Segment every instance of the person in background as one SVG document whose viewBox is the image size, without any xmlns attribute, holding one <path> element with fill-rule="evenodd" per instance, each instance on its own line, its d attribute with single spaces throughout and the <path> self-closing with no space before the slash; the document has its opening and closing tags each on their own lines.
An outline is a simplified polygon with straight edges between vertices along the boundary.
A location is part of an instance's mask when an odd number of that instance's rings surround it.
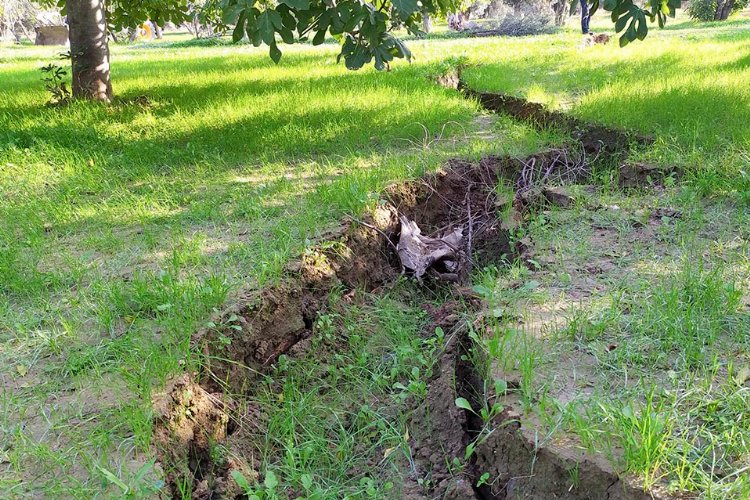
<svg viewBox="0 0 750 500">
<path fill-rule="evenodd" d="M 590 19 L 590 12 L 587 0 L 580 0 L 581 12 L 581 21 L 582 33 L 585 35 L 590 33 L 589 25 Z"/>
</svg>

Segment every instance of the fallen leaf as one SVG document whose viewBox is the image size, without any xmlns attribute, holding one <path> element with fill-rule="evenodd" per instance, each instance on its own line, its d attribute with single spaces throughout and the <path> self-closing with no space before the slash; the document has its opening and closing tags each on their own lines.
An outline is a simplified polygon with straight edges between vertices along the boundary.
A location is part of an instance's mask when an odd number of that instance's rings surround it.
<svg viewBox="0 0 750 500">
<path fill-rule="evenodd" d="M 26 376 L 28 372 L 28 368 L 25 366 L 20 364 L 16 366 L 16 369 L 20 376 L 22 377 Z"/>
</svg>

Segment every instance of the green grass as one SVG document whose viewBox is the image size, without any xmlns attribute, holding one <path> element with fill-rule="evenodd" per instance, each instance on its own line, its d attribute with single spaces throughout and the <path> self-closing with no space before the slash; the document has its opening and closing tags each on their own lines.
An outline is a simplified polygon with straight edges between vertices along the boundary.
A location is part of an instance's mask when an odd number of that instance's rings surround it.
<svg viewBox="0 0 750 500">
<path fill-rule="evenodd" d="M 477 107 L 454 93 L 434 85 L 427 77 L 439 69 L 438 65 L 401 65 L 388 74 L 369 69 L 353 73 L 336 64 L 334 48 L 289 48 L 278 67 L 269 61 L 265 52 L 245 46 L 196 46 L 179 40 L 173 43 L 113 47 L 113 81 L 117 99 L 111 107 L 79 102 L 59 109 L 48 108 L 38 68 L 56 58 L 57 48 L 3 46 L 0 50 L 0 349 L 3 383 L 1 488 L 13 495 L 29 493 L 88 495 L 111 483 L 102 468 L 126 479 L 148 461 L 151 429 L 149 408 L 151 393 L 170 375 L 198 367 L 189 345 L 190 336 L 217 309 L 247 288 L 256 288 L 277 279 L 284 264 L 346 214 L 362 210 L 386 183 L 434 169 L 450 155 L 475 156 L 492 152 L 531 152 L 547 140 L 527 127 L 501 119 L 489 132 L 513 141 L 489 143 L 475 136 Z M 82 404 L 80 394 L 106 403 L 106 408 Z M 70 393 L 51 408 L 49 399 Z M 52 432 L 58 445 L 49 447 Z"/>
<path fill-rule="evenodd" d="M 750 491 L 747 475 L 750 437 L 746 411 L 750 373 L 750 317 L 747 306 L 750 291 L 750 255 L 745 237 L 749 215 L 728 199 L 707 201 L 685 186 L 625 193 L 604 184 L 596 193 L 577 187 L 570 190 L 578 199 L 573 209 L 548 208 L 525 227 L 533 245 L 529 268 L 520 274 L 515 266 L 481 282 L 493 314 L 486 321 L 494 335 L 480 342 L 492 360 L 491 375 L 517 379 L 510 401 L 543 436 L 545 445 L 564 443 L 607 457 L 619 471 L 635 474 L 647 489 L 658 483 L 672 491 L 687 491 L 704 498 L 746 498 Z M 680 217 L 649 217 L 655 207 L 679 207 Z"/>
<path fill-rule="evenodd" d="M 283 481 L 283 487 L 304 491 L 313 498 L 381 498 L 383 494 L 398 496 L 403 478 L 397 463 L 409 458 L 408 440 L 411 409 L 421 405 L 426 395 L 425 377 L 429 376 L 442 340 L 424 331 L 427 317 L 417 303 L 404 302 L 401 296 L 409 295 L 408 285 L 397 284 L 396 288 L 378 296 L 363 295 L 355 300 L 355 305 L 344 305 L 334 294 L 330 312 L 318 318 L 310 350 L 307 355 L 289 362 L 281 361 L 277 372 L 271 373 L 258 392 L 257 401 L 264 413 L 270 415 L 263 450 L 276 450 L 274 456 L 264 457 L 269 469 Z M 326 352 L 327 363 L 321 363 L 320 352 Z"/>
<path fill-rule="evenodd" d="M 725 23 L 697 24 L 689 21 L 673 22 L 665 31 L 651 30 L 645 42 L 632 44 L 621 50 L 615 40 L 604 46 L 579 48 L 579 34 L 568 33 L 510 40 L 501 39 L 485 44 L 481 50 L 471 51 L 470 42 L 462 41 L 471 63 L 480 64 L 466 70 L 465 77 L 470 86 L 483 90 L 505 92 L 542 103 L 553 109 L 564 110 L 582 119 L 635 130 L 652 135 L 657 139 L 656 145 L 641 153 L 645 159 L 661 164 L 680 166 L 695 174 L 704 185 L 707 181 L 712 190 L 740 191 L 746 194 L 750 189 L 750 179 L 747 167 L 750 149 L 750 91 L 746 84 L 750 74 L 750 62 L 746 54 L 750 20 L 738 19 Z M 597 19 L 595 31 L 613 33 L 608 19 Z M 501 51 L 503 58 L 494 56 Z"/>
<path fill-rule="evenodd" d="M 686 167 L 692 187 L 673 199 L 679 206 L 700 207 L 700 195 L 730 191 L 738 195 L 706 212 L 696 207 L 694 217 L 729 217 L 736 238 L 747 238 L 748 171 L 747 66 L 739 55 L 747 43 L 746 20 L 709 27 L 681 23 L 621 51 L 613 46 L 577 50 L 578 36 L 570 32 L 518 39 L 432 39 L 411 41 L 415 64 L 397 63 L 389 74 L 367 69 L 353 74 L 335 63 L 335 46 L 286 48 L 281 64 L 271 64 L 265 51 L 213 41 L 197 43 L 178 37 L 158 43 L 114 47 L 112 72 L 116 101 L 109 107 L 80 102 L 60 109 L 47 108 L 38 68 L 56 58 L 56 48 L 0 46 L 0 482 L 0 489 L 9 496 L 113 496 L 123 492 L 114 477 L 138 491 L 151 491 L 160 477 L 151 460 L 151 394 L 171 375 L 200 367 L 188 341 L 214 312 L 246 290 L 277 280 L 284 264 L 345 215 L 368 207 L 387 183 L 433 170 L 452 155 L 475 158 L 490 153 L 526 154 L 562 140 L 556 131 L 539 132 L 501 117 L 480 133 L 477 105 L 431 83 L 428 78 L 462 56 L 473 65 L 465 73 L 472 86 L 522 95 L 585 118 L 657 134 L 656 147 L 638 153 L 644 158 Z M 275 417 L 268 447 L 289 450 L 284 461 L 263 464 L 289 486 L 304 489 L 308 477 L 325 470 L 311 488 L 353 494 L 384 485 L 344 480 L 346 461 L 338 465 L 321 438 L 332 431 L 325 412 L 370 397 L 384 387 L 361 383 L 362 372 L 377 377 L 383 367 L 370 364 L 383 349 L 418 348 L 412 334 L 416 328 L 394 304 L 378 303 L 376 312 L 365 310 L 374 338 L 349 347 L 332 366 L 341 370 L 342 391 L 312 408 L 311 426 L 300 430 L 293 420 L 314 390 L 320 368 L 311 363 L 290 367 L 299 383 L 285 383 L 283 402 L 267 394 L 263 402 Z M 640 308 L 627 319 L 607 300 L 608 317 L 593 304 L 577 316 L 584 334 L 567 332 L 572 341 L 606 342 L 603 333 L 663 342 L 642 352 L 661 360 L 674 350 L 685 367 L 703 362 L 719 346 L 735 346 L 748 324 L 731 306 L 738 299 L 711 262 L 701 273 L 650 275 L 628 289 Z M 689 398 L 655 403 L 659 411 L 695 411 L 696 419 L 711 417 L 704 436 L 722 436 L 733 458 L 742 448 L 745 434 L 735 432 L 745 393 L 717 393 L 715 386 L 701 386 Z M 539 373 L 547 359 L 540 342 L 530 341 L 518 330 L 503 329 L 489 349 L 497 355 L 508 345 L 519 355 L 505 368 L 520 371 L 523 402 L 530 411 L 547 392 Z M 552 299 L 524 266 L 507 271 L 516 288 L 501 288 L 496 272 L 481 278 L 500 323 L 523 314 L 523 301 Z M 370 410 L 360 431 L 365 434 L 381 424 L 378 446 L 395 447 L 404 435 L 392 418 Z M 559 264 L 583 249 L 580 234 L 558 220 L 557 235 L 577 246 L 557 254 Z M 676 476 L 690 489 L 714 488 L 714 477 L 701 469 Z M 736 259 L 724 271 L 745 291 L 746 262 Z M 716 246 L 697 249 L 737 255 L 738 239 L 716 238 Z M 412 358 L 400 383 L 409 391 L 419 391 L 425 373 L 411 378 Z M 550 235 L 547 216 L 540 216 L 525 232 Z M 561 289 L 572 288 L 576 273 L 566 269 L 559 274 Z M 623 405 L 584 423 L 594 431 Z M 640 344 L 614 370 L 632 369 Z M 313 447 L 314 461 L 299 465 L 305 442 Z M 635 446 L 632 470 L 642 472 L 640 450 Z M 617 215 L 610 219 L 626 234 L 630 223 Z M 340 455 L 356 462 L 364 457 L 351 448 Z M 670 446 L 692 459 L 695 447 Z M 625 438 L 641 427 L 617 427 Z M 626 197 L 616 202 L 624 207 L 641 201 Z M 669 228 L 660 236 L 674 248 Z M 686 239 L 692 225 L 683 225 L 680 234 Z"/>
</svg>

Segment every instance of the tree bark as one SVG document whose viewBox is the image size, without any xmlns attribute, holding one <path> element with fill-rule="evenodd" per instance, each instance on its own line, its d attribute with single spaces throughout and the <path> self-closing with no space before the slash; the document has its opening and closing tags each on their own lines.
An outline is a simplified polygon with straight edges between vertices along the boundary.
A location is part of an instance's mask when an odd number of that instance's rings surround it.
<svg viewBox="0 0 750 500">
<path fill-rule="evenodd" d="M 715 13 L 714 18 L 715 21 L 720 20 L 721 13 L 723 8 L 724 2 L 723 0 L 718 0 Z"/>
<path fill-rule="evenodd" d="M 734 0 L 718 0 L 714 18 L 715 21 L 722 21 L 727 20 L 733 9 L 734 5 Z"/>
<path fill-rule="evenodd" d="M 107 30 L 104 7 L 104 0 L 67 0 L 70 45 L 72 61 L 72 89 L 74 98 L 79 98 L 110 102 L 112 98 L 112 88 L 110 78 L 109 50 L 107 36 Z"/>
<path fill-rule="evenodd" d="M 429 14 L 425 12 L 422 19 L 423 23 L 423 31 L 426 33 L 430 33 L 432 30 L 432 21 Z"/>
<path fill-rule="evenodd" d="M 725 0 L 724 4 L 720 18 L 721 21 L 727 20 L 733 9 L 734 5 L 734 0 Z"/>
</svg>

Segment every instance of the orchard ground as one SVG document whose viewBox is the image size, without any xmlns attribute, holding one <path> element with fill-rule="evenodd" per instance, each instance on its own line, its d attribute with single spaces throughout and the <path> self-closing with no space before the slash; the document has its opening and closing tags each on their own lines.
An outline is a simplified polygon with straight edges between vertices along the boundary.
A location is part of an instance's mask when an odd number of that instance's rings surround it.
<svg viewBox="0 0 750 500">
<path fill-rule="evenodd" d="M 435 84 L 433 78 L 460 64 L 469 87 L 513 94 L 584 119 L 654 135 L 654 145 L 633 148 L 629 159 L 678 168 L 681 174 L 627 193 L 617 187 L 617 166 L 602 160 L 587 188 L 572 186 L 573 208 L 539 210 L 513 237 L 534 242 L 526 259 L 476 271 L 475 284 L 496 318 L 474 347 L 490 356 L 486 375 L 517 389 L 495 396 L 536 426 L 541 442 L 573 438 L 577 446 L 610 459 L 621 473 L 635 475 L 645 487 L 657 485 L 717 499 L 750 495 L 750 386 L 750 251 L 750 21 L 740 18 L 715 25 L 679 20 L 622 50 L 615 44 L 582 48 L 575 30 L 524 38 L 431 38 L 409 41 L 415 63 L 396 62 L 391 73 L 349 72 L 336 62 L 336 45 L 285 47 L 281 64 L 273 65 L 264 50 L 220 40 L 197 42 L 173 35 L 160 42 L 112 47 L 113 83 L 117 98 L 112 106 L 84 103 L 50 109 L 38 68 L 55 60 L 59 49 L 28 46 L 0 46 L 0 489 L 9 496 L 155 495 L 164 473 L 153 457 L 153 397 L 170 377 L 200 370 L 201 354 L 191 351 L 190 337 L 246 291 L 274 284 L 288 261 L 300 255 L 344 218 L 371 209 L 387 184 L 437 170 L 450 158 L 478 159 L 488 155 L 523 156 L 572 143 L 566 130 L 541 129 L 481 110 L 478 104 Z M 430 362 L 403 355 L 387 387 L 353 369 L 356 351 L 431 352 L 423 346 L 424 314 L 386 296 L 365 310 L 321 318 L 314 328 L 323 336 L 360 326 L 372 341 L 354 345 L 332 364 L 345 372 L 340 396 L 316 401 L 308 378 L 317 376 L 315 359 L 292 360 L 283 385 L 259 392 L 258 403 L 276 421 L 257 469 L 275 495 L 306 491 L 313 497 L 384 496 L 386 488 L 398 488 L 402 476 L 368 474 L 369 457 L 344 446 L 331 450 L 328 415 L 368 400 L 400 397 L 401 392 L 425 382 Z M 408 450 L 407 416 L 375 413 L 379 459 L 398 459 L 389 449 Z M 298 423 L 291 406 L 309 415 L 309 427 Z M 607 19 L 597 19 L 594 29 L 612 33 Z M 571 491 L 580 480 L 571 468 Z"/>
</svg>

